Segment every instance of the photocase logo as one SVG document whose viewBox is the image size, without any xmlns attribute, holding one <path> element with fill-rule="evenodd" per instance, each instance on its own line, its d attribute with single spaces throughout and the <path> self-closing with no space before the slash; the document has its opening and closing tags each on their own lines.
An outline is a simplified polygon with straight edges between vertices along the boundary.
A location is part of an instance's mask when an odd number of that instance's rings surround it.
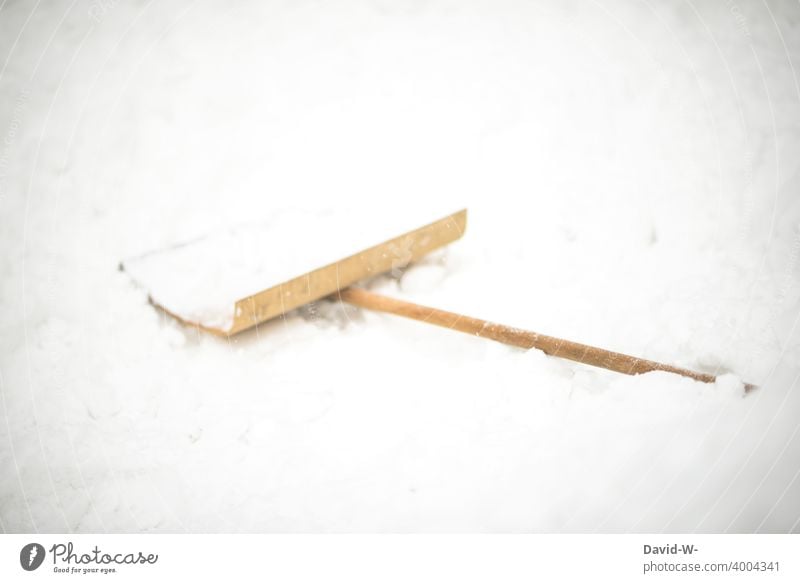
<svg viewBox="0 0 800 583">
<path fill-rule="evenodd" d="M 118 566 L 153 565 L 158 561 L 159 555 L 152 553 L 146 554 L 142 552 L 120 552 L 112 553 L 104 552 L 96 545 L 87 551 L 76 550 L 72 542 L 65 543 L 54 543 L 48 551 L 39 543 L 29 543 L 20 550 L 20 566 L 27 571 L 33 571 L 40 567 L 48 556 L 52 561 L 53 573 L 86 574 L 94 573 L 105 574 L 117 572 Z"/>
<path fill-rule="evenodd" d="M 27 571 L 32 571 L 38 568 L 44 561 L 46 553 L 44 547 L 37 543 L 29 543 L 23 547 L 20 553 L 20 563 L 23 569 Z"/>
</svg>

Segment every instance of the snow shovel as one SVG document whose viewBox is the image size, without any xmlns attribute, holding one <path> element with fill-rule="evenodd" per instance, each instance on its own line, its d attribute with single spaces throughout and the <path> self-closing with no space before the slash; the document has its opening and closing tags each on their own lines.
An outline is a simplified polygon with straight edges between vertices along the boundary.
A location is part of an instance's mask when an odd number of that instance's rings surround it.
<svg viewBox="0 0 800 583">
<path fill-rule="evenodd" d="M 278 216 L 275 222 L 230 230 L 215 238 L 204 239 L 123 261 L 119 266 L 148 291 L 151 303 L 184 323 L 221 336 L 237 334 L 308 303 L 324 298 L 338 299 L 358 307 L 389 313 L 526 349 L 536 348 L 550 355 L 630 375 L 656 371 L 665 371 L 708 383 L 716 381 L 715 376 L 475 318 L 380 295 L 352 285 L 364 279 L 402 268 L 439 248 L 460 238 L 466 229 L 467 213 L 464 209 L 426 225 L 409 230 L 389 240 L 384 239 L 387 234 L 399 232 L 399 222 L 392 228 L 373 221 L 367 221 L 355 229 L 346 229 L 324 216 L 302 217 L 302 229 Z"/>
</svg>

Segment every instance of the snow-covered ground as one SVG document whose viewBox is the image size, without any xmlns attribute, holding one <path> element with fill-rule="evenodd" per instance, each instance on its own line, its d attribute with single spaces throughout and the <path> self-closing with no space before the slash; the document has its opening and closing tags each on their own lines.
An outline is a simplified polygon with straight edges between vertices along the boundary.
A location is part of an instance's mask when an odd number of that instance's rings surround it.
<svg viewBox="0 0 800 583">
<path fill-rule="evenodd" d="M 7 2 L 0 9 L 0 526 L 5 531 L 414 531 L 797 531 L 800 527 L 800 330 L 800 8 L 796 2 L 471 1 L 353 2 Z M 470 221 L 465 238 L 401 275 L 372 282 L 375 288 L 403 298 L 723 376 L 714 386 L 662 373 L 626 377 L 401 319 L 321 302 L 228 341 L 195 332 L 159 314 L 118 265 L 121 259 L 285 211 L 325 211 L 368 202 L 385 208 L 469 207 Z M 743 398 L 741 379 L 761 386 Z"/>
</svg>

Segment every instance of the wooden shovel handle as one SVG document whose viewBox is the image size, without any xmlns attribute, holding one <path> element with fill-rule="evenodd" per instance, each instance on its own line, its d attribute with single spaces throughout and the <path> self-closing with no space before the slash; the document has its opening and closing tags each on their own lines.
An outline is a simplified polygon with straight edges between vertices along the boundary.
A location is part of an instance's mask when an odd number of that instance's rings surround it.
<svg viewBox="0 0 800 583">
<path fill-rule="evenodd" d="M 578 362 L 626 374 L 633 375 L 654 371 L 664 371 L 673 373 L 711 384 L 717 379 L 714 375 L 701 373 L 624 354 L 487 321 L 412 303 L 376 294 L 360 288 L 351 287 L 339 291 L 339 299 L 356 306 L 402 316 L 525 349 L 537 348 L 549 355 L 565 358 Z M 746 391 L 754 387 L 746 385 Z"/>
</svg>

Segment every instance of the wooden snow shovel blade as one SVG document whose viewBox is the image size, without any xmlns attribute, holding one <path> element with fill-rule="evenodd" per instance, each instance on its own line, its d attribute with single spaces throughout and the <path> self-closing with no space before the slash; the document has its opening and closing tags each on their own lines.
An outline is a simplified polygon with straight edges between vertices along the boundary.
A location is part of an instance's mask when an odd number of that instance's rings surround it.
<svg viewBox="0 0 800 583">
<path fill-rule="evenodd" d="M 385 230 L 409 224 L 401 213 L 362 213 L 343 226 L 329 217 L 310 214 L 285 214 L 268 223 L 245 226 L 208 238 L 123 261 L 119 266 L 149 292 L 151 302 L 185 323 L 197 326 L 214 334 L 227 336 L 238 333 L 306 304 L 331 295 L 363 279 L 404 267 L 431 252 L 461 237 L 466 227 L 467 213 L 465 209 L 401 234 Z M 386 241 L 386 234 L 396 236 Z"/>
<path fill-rule="evenodd" d="M 341 254 L 342 258 L 304 272 L 295 267 L 290 245 L 272 259 L 288 258 L 289 262 L 281 273 L 293 275 L 271 280 L 260 273 L 262 256 L 270 254 L 270 248 L 263 246 L 259 234 L 281 225 L 258 225 L 252 234 L 237 232 L 217 240 L 203 240 L 123 261 L 119 266 L 149 291 L 151 302 L 183 322 L 224 337 L 235 334 L 321 298 L 332 297 L 359 307 L 389 313 L 440 326 L 525 349 L 537 348 L 550 355 L 630 375 L 656 371 L 665 371 L 708 383 L 716 381 L 715 376 L 487 321 L 376 294 L 351 285 L 358 281 L 400 268 L 461 237 L 466 229 L 467 213 L 465 209 L 357 252 L 351 248 L 349 255 Z M 308 237 L 329 247 L 334 239 L 318 226 L 309 227 Z M 218 265 L 234 272 L 221 276 L 207 263 L 216 256 Z M 745 391 L 753 389 L 755 385 L 745 384 Z M 236 267 L 242 268 L 237 276 Z"/>
</svg>

